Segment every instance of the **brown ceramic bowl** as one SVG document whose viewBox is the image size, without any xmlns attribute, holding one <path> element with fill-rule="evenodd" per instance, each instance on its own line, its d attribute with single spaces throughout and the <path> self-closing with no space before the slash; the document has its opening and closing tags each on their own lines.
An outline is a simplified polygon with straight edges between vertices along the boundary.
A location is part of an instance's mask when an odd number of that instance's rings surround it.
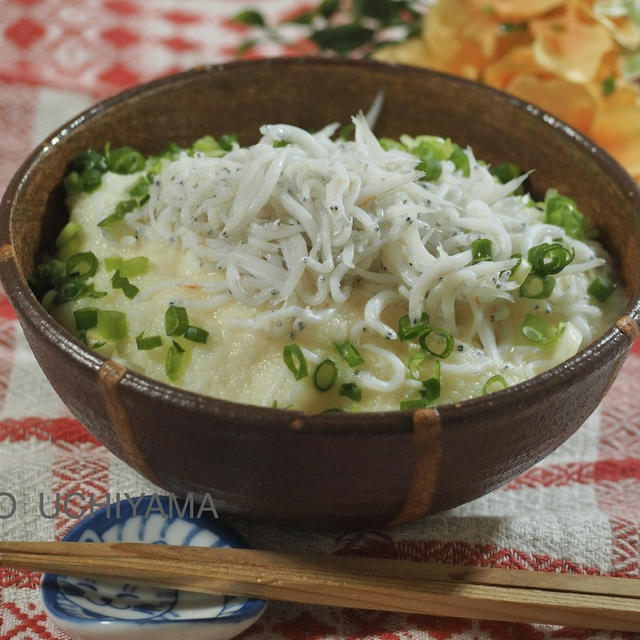
<svg viewBox="0 0 640 640">
<path fill-rule="evenodd" d="M 587 139 L 538 109 L 482 86 L 429 71 L 370 62 L 277 59 L 202 68 L 153 82 L 102 102 L 62 127 L 29 156 L 11 183 L 2 202 L 0 226 L 0 276 L 35 355 L 52 384 L 75 415 L 104 445 L 149 479 L 171 492 L 211 492 L 220 511 L 278 522 L 327 527 L 383 526 L 408 521 L 469 501 L 505 483 L 552 451 L 583 423 L 611 385 L 638 332 L 640 272 L 640 193 L 631 178 L 606 154 Z M 147 153 L 156 152 L 172 141 L 186 145 L 205 133 L 237 132 L 242 143 L 256 141 L 260 123 L 285 122 L 316 128 L 366 108 L 381 88 L 386 102 L 375 129 L 380 136 L 427 132 L 451 137 L 491 163 L 511 161 L 526 169 L 536 168 L 529 182 L 538 195 L 551 185 L 577 199 L 579 207 L 596 222 L 619 265 L 630 302 L 622 317 L 598 340 L 565 363 L 530 380 L 486 397 L 412 412 L 306 415 L 301 413 L 232 403 L 179 390 L 128 370 L 90 351 L 53 320 L 33 296 L 26 282 L 41 250 L 52 242 L 67 217 L 61 180 L 71 158 L 86 148 L 130 144 Z"/>
</svg>

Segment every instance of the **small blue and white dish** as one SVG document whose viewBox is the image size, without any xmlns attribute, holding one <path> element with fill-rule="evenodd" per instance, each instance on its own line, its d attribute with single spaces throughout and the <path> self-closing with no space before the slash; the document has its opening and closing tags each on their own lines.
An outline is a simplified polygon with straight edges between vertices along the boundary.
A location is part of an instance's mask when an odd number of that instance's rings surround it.
<svg viewBox="0 0 640 640">
<path fill-rule="evenodd" d="M 76 640 L 96 640 L 119 638 L 135 639 L 141 638 L 193 640 L 226 640 L 239 634 L 253 624 L 266 609 L 266 601 L 230 596 L 201 594 L 102 578 L 75 578 L 45 573 L 41 582 L 41 597 L 44 609 L 52 621 Z M 126 500 L 109 505 L 81 521 L 63 537 L 63 541 L 94 542 L 136 542 L 188 546 L 245 548 L 249 546 L 239 533 L 207 511 L 197 517 L 170 497 L 153 495 L 132 502 Z"/>
</svg>

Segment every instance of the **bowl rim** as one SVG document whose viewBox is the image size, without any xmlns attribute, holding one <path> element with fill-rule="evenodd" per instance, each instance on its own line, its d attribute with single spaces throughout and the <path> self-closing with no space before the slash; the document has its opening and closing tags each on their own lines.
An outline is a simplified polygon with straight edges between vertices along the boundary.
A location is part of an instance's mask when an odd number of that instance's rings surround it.
<svg viewBox="0 0 640 640">
<path fill-rule="evenodd" d="M 59 592 L 57 580 L 58 574 L 44 572 L 39 583 L 40 600 L 48 616 L 85 626 L 97 625 L 115 627 L 170 625 L 190 625 L 201 624 L 212 625 L 235 624 L 247 621 L 255 616 L 255 621 L 263 614 L 267 606 L 267 600 L 240 596 L 245 602 L 240 610 L 228 615 L 216 617 L 203 617 L 180 620 L 159 620 L 152 618 L 139 620 L 113 619 L 87 619 L 73 616 L 59 609 L 55 604 L 55 594 Z M 217 535 L 232 548 L 252 548 L 237 530 L 224 520 L 213 518 L 209 512 L 204 512 L 201 517 L 179 516 L 174 519 L 185 520 Z M 132 505 L 130 499 L 123 499 L 94 511 L 87 517 L 80 520 L 63 536 L 62 541 L 76 541 L 81 534 L 104 516 L 108 509 L 124 508 L 127 512 L 113 519 L 113 524 L 122 523 L 135 515 L 129 512 Z M 169 497 L 165 495 L 152 494 L 145 495 L 136 503 L 135 512 L 140 506 L 142 513 L 136 514 L 146 517 L 142 508 L 152 500 L 159 500 L 166 508 Z M 170 589 L 175 592 L 181 589 Z M 229 597 L 222 593 L 222 597 Z"/>
<path fill-rule="evenodd" d="M 308 66 L 327 67 L 343 66 L 387 73 L 402 73 L 408 76 L 434 76 L 467 90 L 475 91 L 544 123 L 594 159 L 606 174 L 612 176 L 620 189 L 628 193 L 633 216 L 640 228 L 640 189 L 627 171 L 607 152 L 582 133 L 540 108 L 486 85 L 429 69 L 378 61 L 312 57 L 268 58 L 202 65 L 135 86 L 98 102 L 66 122 L 49 135 L 28 155 L 11 180 L 0 203 L 0 245 L 9 245 L 12 251 L 11 214 L 16 197 L 37 167 L 42 156 L 54 152 L 57 144 L 77 128 L 126 101 L 168 88 L 172 83 L 234 70 L 268 67 Z M 240 413 L 247 428 L 289 431 L 293 423 L 300 430 L 339 435 L 378 432 L 395 433 L 412 425 L 412 416 L 424 409 L 309 414 L 304 412 L 240 403 L 189 391 L 149 377 L 127 368 L 118 385 L 132 392 L 148 394 L 176 406 L 215 415 Z M 598 338 L 569 359 L 533 377 L 493 393 L 452 403 L 436 404 L 425 409 L 443 418 L 453 414 L 459 418 L 493 412 L 498 408 L 514 410 L 524 402 L 564 384 L 569 386 L 572 379 L 591 368 L 594 361 L 607 362 L 629 350 L 637 335 L 640 324 L 640 283 L 636 283 L 635 298 L 632 290 L 622 316 Z M 7 296 L 21 318 L 55 347 L 63 351 L 80 365 L 96 371 L 109 359 L 92 351 L 57 322 L 41 305 L 32 292 L 14 259 L 0 259 L 0 277 Z"/>
</svg>

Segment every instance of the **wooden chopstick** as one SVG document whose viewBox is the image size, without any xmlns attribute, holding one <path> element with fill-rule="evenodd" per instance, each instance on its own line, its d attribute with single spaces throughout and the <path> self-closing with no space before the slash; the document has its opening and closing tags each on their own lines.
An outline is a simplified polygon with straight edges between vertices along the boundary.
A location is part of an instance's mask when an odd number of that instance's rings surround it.
<svg viewBox="0 0 640 640">
<path fill-rule="evenodd" d="M 70 575 L 121 578 L 137 582 L 204 593 L 225 594 L 312 604 L 445 616 L 465 617 L 513 622 L 542 623 L 624 631 L 640 631 L 640 580 L 620 578 L 430 564 L 409 561 L 254 550 L 187 547 L 129 543 L 3 542 L 0 546 L 0 566 Z"/>
</svg>

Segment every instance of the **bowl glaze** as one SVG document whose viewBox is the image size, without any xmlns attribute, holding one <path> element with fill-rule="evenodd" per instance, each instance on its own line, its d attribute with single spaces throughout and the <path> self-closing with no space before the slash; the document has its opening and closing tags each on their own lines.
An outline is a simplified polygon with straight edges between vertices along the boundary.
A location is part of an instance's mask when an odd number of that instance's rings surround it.
<svg viewBox="0 0 640 640">
<path fill-rule="evenodd" d="M 220 512 L 289 524 L 336 528 L 390 525 L 408 521 L 467 502 L 503 484 L 551 452 L 585 421 L 612 383 L 638 333 L 640 314 L 640 194 L 635 183 L 611 157 L 577 132 L 537 108 L 483 86 L 427 70 L 369 62 L 312 58 L 252 61 L 200 68 L 138 87 L 96 105 L 55 132 L 28 157 L 9 186 L 0 209 L 0 276 L 34 353 L 57 392 L 85 427 L 112 451 L 153 482 L 174 493 L 211 492 Z M 259 124 L 283 121 L 312 129 L 346 118 L 369 105 L 381 88 L 386 102 L 376 125 L 376 134 L 387 136 L 427 132 L 452 138 L 492 164 L 512 160 L 525 170 L 536 168 L 529 183 L 538 196 L 550 185 L 575 198 L 580 208 L 601 228 L 603 241 L 616 258 L 630 302 L 621 317 L 602 337 L 565 363 L 530 380 L 482 398 L 410 412 L 306 415 L 296 412 L 238 404 L 179 390 L 135 373 L 92 352 L 57 324 L 40 305 L 24 281 L 42 249 L 51 244 L 67 217 L 61 180 L 72 157 L 86 148 L 129 144 L 146 153 L 157 152 L 172 141 L 186 146 L 205 133 L 236 132 L 243 145 L 257 140 Z"/>
</svg>

